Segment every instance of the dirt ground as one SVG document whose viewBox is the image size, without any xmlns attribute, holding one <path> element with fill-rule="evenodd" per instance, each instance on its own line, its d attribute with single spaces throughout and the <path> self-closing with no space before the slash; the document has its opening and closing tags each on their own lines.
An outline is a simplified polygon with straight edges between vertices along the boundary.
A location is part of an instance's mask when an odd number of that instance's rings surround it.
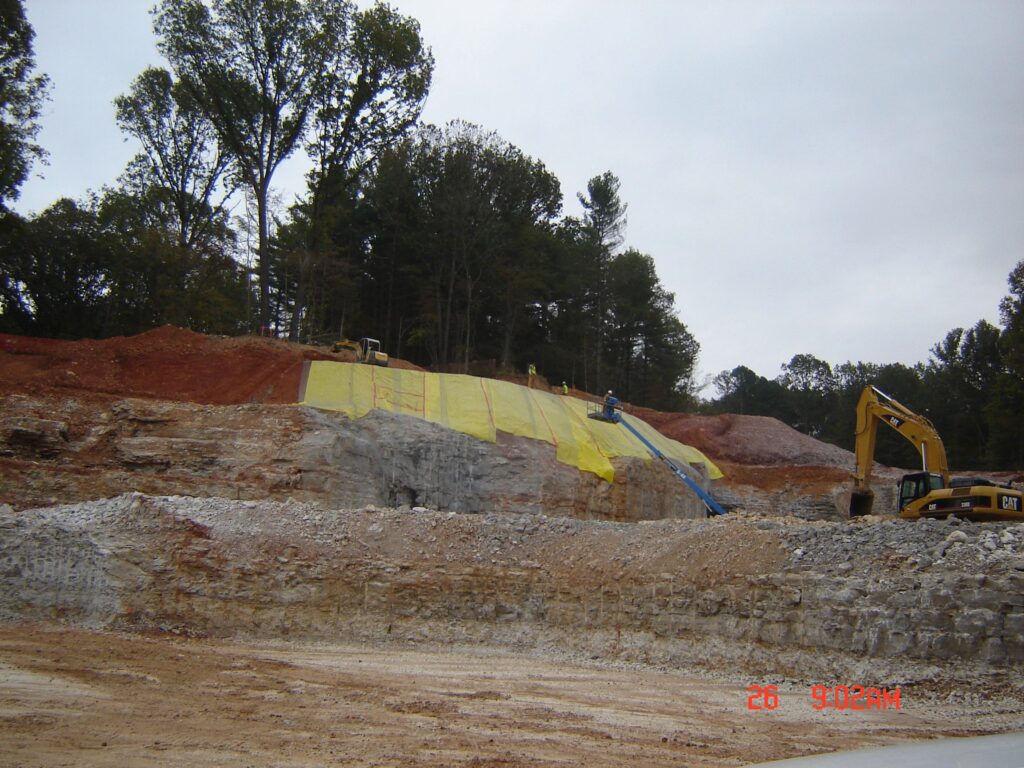
<svg viewBox="0 0 1024 768">
<path fill-rule="evenodd" d="M 252 642 L 90 631 L 51 624 L 0 624 L 0 768 L 164 766 L 465 766 L 473 768 L 555 766 L 730 766 L 912 739 L 1008 731 L 1024 727 L 1019 703 L 974 702 L 989 690 L 903 690 L 900 711 L 814 710 L 809 685 L 700 671 L 615 664 L 572 655 L 556 658 L 492 648 Z M 126 492 L 181 493 L 150 443 L 134 441 L 135 453 L 120 455 L 89 412 L 124 398 L 235 407 L 218 412 L 217 426 L 247 425 L 251 409 L 267 406 L 267 420 L 282 423 L 266 434 L 279 437 L 299 422 L 272 405 L 296 402 L 304 361 L 343 358 L 326 350 L 259 338 L 226 339 L 165 327 L 135 337 L 71 342 L 0 335 L 0 393 L 28 409 L 9 418 L 8 436 L 34 439 L 0 456 L 0 496 L 19 508 Z M 689 573 L 690 582 L 773 569 L 784 554 L 756 531 L 734 548 L 724 536 L 693 538 L 692 548 L 663 555 L 655 525 L 637 529 L 644 535 L 623 544 L 611 532 L 590 534 L 567 520 L 558 536 L 526 535 L 523 530 L 486 528 L 487 541 L 475 539 L 458 518 L 443 517 L 432 527 L 379 546 L 389 562 L 408 563 L 412 544 L 430 555 L 441 578 L 453 557 L 472 564 L 437 594 L 451 596 L 451 583 L 479 582 L 477 566 L 521 555 L 521 539 L 545 544 L 515 569 L 541 567 L 586 583 L 628 579 L 632 573 Z M 642 415 L 667 435 L 698 447 L 725 466 L 734 488 L 762 496 L 786 488 L 794 495 L 824 494 L 847 477 L 850 455 L 801 435 L 771 419 L 738 416 L 708 417 L 649 412 Z M 217 482 L 264 499 L 282 483 L 275 457 L 259 481 L 215 473 L 197 453 L 194 477 L 209 475 L 207 486 L 191 485 L 189 495 L 224 495 Z M 197 407 L 189 430 L 176 434 L 178 415 L 151 413 L 127 402 L 124 429 L 151 422 L 171 424 L 165 444 L 187 453 L 192 439 L 207 430 L 208 411 Z M 361 548 L 383 529 L 372 512 L 329 544 Z M 772 711 L 748 709 L 749 686 L 777 684 L 780 704 Z M 252 571 L 257 575 L 305 568 L 306 561 L 275 551 L 269 567 Z M 76 465 L 65 462 L 67 444 L 92 440 Z M 178 564 L 195 564 L 200 585 L 205 555 L 187 551 Z M 324 533 L 320 518 L 305 523 Z M 263 439 L 249 425 L 248 441 Z M 350 562 L 364 562 L 360 549 Z M 289 531 L 299 523 L 282 519 Z"/>
<path fill-rule="evenodd" d="M 297 402 L 303 362 L 314 360 L 353 361 L 351 351 L 332 353 L 328 347 L 313 347 L 270 338 L 209 336 L 170 326 L 163 326 L 135 336 L 92 340 L 67 341 L 0 334 L 0 392 L 97 393 L 222 405 L 255 402 L 284 404 Z M 392 367 L 420 370 L 417 366 L 395 359 Z"/>
<path fill-rule="evenodd" d="M 26 768 L 38 766 L 474 766 L 739 766 L 759 761 L 943 735 L 966 735 L 1007 726 L 993 721 L 981 723 L 948 702 L 922 701 L 904 691 L 899 712 L 815 711 L 808 687 L 781 684 L 777 710 L 748 710 L 748 685 L 778 682 L 701 676 L 695 672 L 582 663 L 476 648 L 421 649 L 286 643 L 261 643 L 106 633 L 35 624 L 0 626 L 0 766 Z"/>
</svg>

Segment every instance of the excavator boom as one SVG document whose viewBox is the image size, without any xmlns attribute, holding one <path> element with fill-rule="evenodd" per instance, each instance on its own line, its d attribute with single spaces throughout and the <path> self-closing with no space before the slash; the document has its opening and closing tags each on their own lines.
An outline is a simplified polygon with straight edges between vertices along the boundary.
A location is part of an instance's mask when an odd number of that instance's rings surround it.
<svg viewBox="0 0 1024 768">
<path fill-rule="evenodd" d="M 857 468 L 854 478 L 866 484 L 870 477 L 872 468 L 878 424 L 885 423 L 914 445 L 921 458 L 922 470 L 938 472 L 948 484 L 950 474 L 944 445 L 936 429 L 928 419 L 915 413 L 873 386 L 868 386 L 863 391 L 857 406 L 856 451 Z"/>
<path fill-rule="evenodd" d="M 862 392 L 857 405 L 856 440 L 855 446 L 856 466 L 850 509 L 851 516 L 870 515 L 873 504 L 873 493 L 869 487 L 874 459 L 878 425 L 884 423 L 912 443 L 919 454 L 924 472 L 934 472 L 941 476 L 943 486 L 949 486 L 950 476 L 946 454 L 942 440 L 934 426 L 926 417 L 919 415 L 873 386 L 866 386 Z"/>
</svg>

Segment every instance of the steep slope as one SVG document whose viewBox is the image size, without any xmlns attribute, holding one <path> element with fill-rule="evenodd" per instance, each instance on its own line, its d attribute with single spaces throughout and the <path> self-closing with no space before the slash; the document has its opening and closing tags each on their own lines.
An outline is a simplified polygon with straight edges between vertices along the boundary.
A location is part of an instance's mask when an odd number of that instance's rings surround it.
<svg viewBox="0 0 1024 768">
<path fill-rule="evenodd" d="M 295 433 L 319 428 L 294 414 L 264 409 L 299 401 L 304 365 L 311 361 L 347 361 L 350 354 L 258 337 L 213 337 L 167 326 L 132 337 L 74 342 L 0 335 L 0 394 L 32 395 L 31 401 L 7 400 L 0 431 L 0 460 L 45 460 L 59 466 L 63 482 L 69 484 L 79 464 L 88 478 L 89 457 L 112 445 L 108 427 L 133 439 L 132 447 L 117 447 L 128 459 L 127 465 L 112 468 L 125 475 L 100 484 L 107 493 L 128 491 L 179 492 L 191 481 L 195 493 L 229 493 L 251 499 L 262 493 L 310 492 L 295 485 L 295 477 L 322 474 L 318 461 L 334 462 L 340 484 L 358 485 L 340 458 L 321 453 L 312 467 L 275 458 L 274 446 L 289 446 L 291 441 L 275 432 L 284 422 Z M 737 415 L 703 416 L 665 413 L 639 408 L 630 410 L 666 436 L 703 452 L 726 473 L 715 485 L 717 495 L 727 506 L 773 514 L 791 514 L 825 519 L 842 517 L 846 506 L 845 492 L 854 458 L 849 453 L 796 432 L 773 418 Z M 201 477 L 175 485 L 168 479 L 183 469 L 174 452 L 185 447 L 185 464 L 205 464 L 212 477 L 220 458 L 203 455 L 202 442 L 159 444 L 162 436 L 181 439 L 193 417 L 201 431 L 211 412 L 190 410 L 189 403 L 210 406 L 261 405 L 240 419 L 237 414 L 223 416 L 244 432 L 233 441 L 266 446 L 266 455 L 209 483 Z M 621 496 L 622 503 L 598 504 L 596 514 L 631 520 L 664 514 L 686 495 L 641 469 L 633 469 L 647 479 L 647 490 L 618 481 L 598 497 Z M 175 402 L 173 428 L 161 429 L 159 420 L 128 426 L 109 409 L 120 397 Z M 87 498 L 60 495 L 60 481 L 53 493 L 19 496 L 18 483 L 32 468 L 11 465 L 0 480 L 0 497 L 17 506 Z M 579 511 L 593 504 L 592 490 L 554 494 L 542 483 L 554 509 Z M 893 507 L 891 476 L 882 471 L 876 486 L 879 511 Z M 365 503 L 369 497 L 383 504 L 410 496 L 408 492 L 390 490 L 371 496 L 346 496 L 350 503 Z M 156 452 L 165 454 L 158 462 L 136 462 L 139 442 L 147 434 Z M 498 451 L 503 456 L 537 451 L 506 435 Z M 671 498 L 663 505 L 645 501 L 637 513 L 622 507 L 640 496 L 652 500 L 667 492 Z M 416 370 L 416 366 L 394 359 L 394 367 Z M 700 514 L 692 504 L 680 514 Z M 340 500 L 328 494 L 322 497 L 328 504 Z M 127 405 L 121 413 L 138 409 Z"/>
</svg>

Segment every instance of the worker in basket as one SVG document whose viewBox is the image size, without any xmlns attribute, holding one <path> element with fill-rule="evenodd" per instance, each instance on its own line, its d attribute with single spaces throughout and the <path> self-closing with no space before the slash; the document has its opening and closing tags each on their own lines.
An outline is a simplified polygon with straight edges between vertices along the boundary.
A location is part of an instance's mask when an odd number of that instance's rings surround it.
<svg viewBox="0 0 1024 768">
<path fill-rule="evenodd" d="M 604 401 L 603 415 L 610 420 L 615 420 L 615 410 L 621 410 L 620 402 L 618 398 L 614 396 L 612 390 L 609 390 L 606 395 Z"/>
</svg>

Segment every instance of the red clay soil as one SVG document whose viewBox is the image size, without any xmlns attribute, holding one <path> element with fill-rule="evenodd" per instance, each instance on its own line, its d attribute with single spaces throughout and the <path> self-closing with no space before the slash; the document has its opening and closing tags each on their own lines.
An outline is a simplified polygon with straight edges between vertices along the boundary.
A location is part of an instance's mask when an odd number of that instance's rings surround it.
<svg viewBox="0 0 1024 768">
<path fill-rule="evenodd" d="M 784 466 L 744 465 L 719 460 L 717 464 L 724 474 L 728 484 L 748 486 L 767 492 L 780 492 L 798 490 L 800 494 L 828 496 L 839 486 L 846 484 L 850 481 L 851 471 L 840 467 L 823 466 Z"/>
<path fill-rule="evenodd" d="M 0 393 L 92 393 L 124 397 L 138 397 L 220 405 L 260 402 L 274 404 L 294 403 L 298 400 L 303 363 L 312 360 L 352 361 L 351 352 L 333 353 L 326 349 L 266 338 L 208 336 L 168 325 L 135 336 L 93 340 L 67 341 L 0 334 Z M 741 466 L 796 467 L 805 466 L 850 468 L 850 454 L 802 434 L 773 418 L 740 415 L 702 416 L 628 408 L 670 438 L 701 449 L 716 461 L 730 466 L 729 474 L 735 477 Z M 392 358 L 393 367 L 422 370 L 409 363 Z M 573 391 L 573 395 L 591 399 L 589 395 Z M 799 483 L 810 478 L 791 478 Z"/>
<path fill-rule="evenodd" d="M 850 452 L 807 436 L 772 417 L 729 414 L 710 416 L 659 412 L 644 408 L 630 408 L 629 412 L 634 413 L 670 438 L 698 448 L 719 461 L 743 465 L 836 467 L 848 471 L 853 461 Z"/>
<path fill-rule="evenodd" d="M 327 350 L 268 338 L 208 336 L 171 326 L 164 326 L 135 336 L 93 340 L 67 341 L 0 334 L 0 392 L 38 392 L 70 390 L 211 404 L 270 403 L 294 403 L 298 398 L 303 362 L 310 360 L 351 361 L 351 352 L 334 354 Z M 394 367 L 417 368 L 403 361 L 392 360 Z"/>
</svg>

